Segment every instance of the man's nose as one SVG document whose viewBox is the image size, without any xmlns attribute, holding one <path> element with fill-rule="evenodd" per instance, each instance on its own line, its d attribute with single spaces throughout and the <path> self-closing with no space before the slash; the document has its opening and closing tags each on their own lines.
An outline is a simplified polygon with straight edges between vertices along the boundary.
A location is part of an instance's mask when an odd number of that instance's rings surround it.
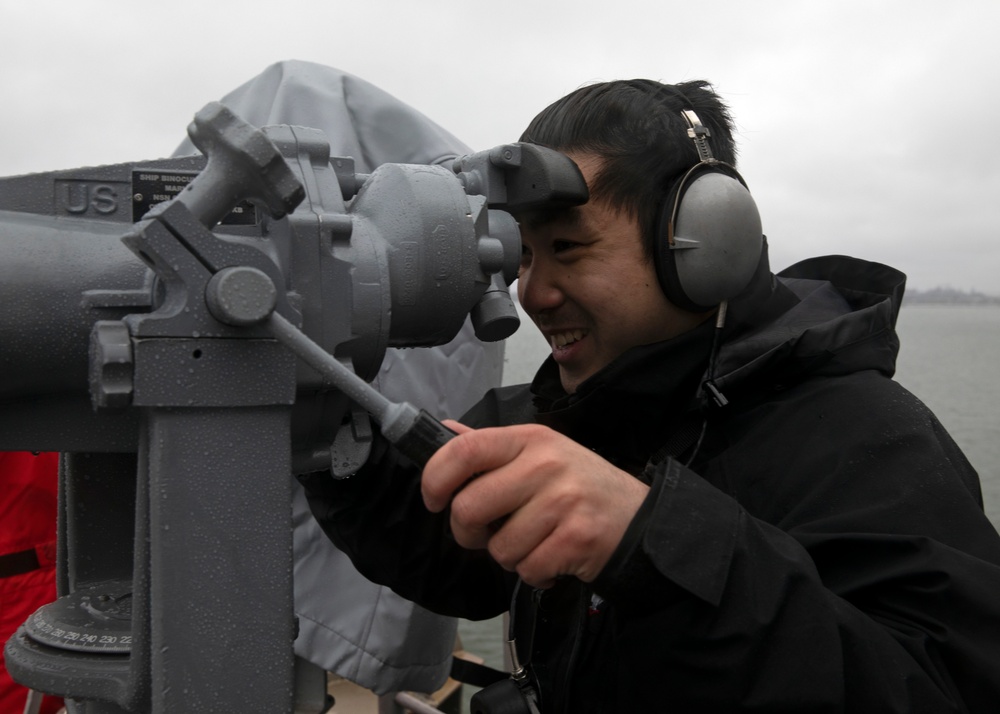
<svg viewBox="0 0 1000 714">
<path fill-rule="evenodd" d="M 564 294 L 553 266 L 548 261 L 535 257 L 532 261 L 531 265 L 522 271 L 518 279 L 518 296 L 521 304 L 528 313 L 537 313 L 557 307 L 564 301 Z"/>
</svg>

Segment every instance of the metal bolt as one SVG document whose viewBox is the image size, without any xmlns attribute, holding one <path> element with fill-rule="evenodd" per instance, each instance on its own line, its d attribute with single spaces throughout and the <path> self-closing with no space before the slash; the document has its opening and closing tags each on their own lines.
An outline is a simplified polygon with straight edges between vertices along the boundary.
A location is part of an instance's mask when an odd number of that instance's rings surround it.
<svg viewBox="0 0 1000 714">
<path fill-rule="evenodd" d="M 211 314 L 221 322 L 236 326 L 249 326 L 263 321 L 274 311 L 277 298 L 277 291 L 271 278 L 259 269 L 245 266 L 238 266 L 222 269 L 212 277 L 206 287 L 206 303 Z"/>
<path fill-rule="evenodd" d="M 131 337 L 125 324 L 119 321 L 97 321 L 91 334 L 90 357 L 90 386 L 92 403 L 96 409 L 105 408 L 114 409 L 127 407 L 131 404 L 133 393 L 133 359 Z"/>
</svg>

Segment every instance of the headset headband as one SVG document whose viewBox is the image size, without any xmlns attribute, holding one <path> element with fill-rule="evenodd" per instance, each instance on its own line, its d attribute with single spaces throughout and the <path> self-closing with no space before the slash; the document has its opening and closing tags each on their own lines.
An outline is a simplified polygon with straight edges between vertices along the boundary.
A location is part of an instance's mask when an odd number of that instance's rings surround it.
<svg viewBox="0 0 1000 714">
<path fill-rule="evenodd" d="M 707 139 L 711 136 L 711 132 L 701 123 L 700 119 L 692 109 L 683 109 L 681 113 L 689 126 L 687 133 L 690 138 L 694 141 L 699 157 L 699 163 L 714 161 Z"/>
<path fill-rule="evenodd" d="M 693 141 L 699 157 L 699 162 L 688 169 L 685 173 L 675 184 L 673 203 L 667 225 L 667 239 L 670 250 L 691 246 L 678 246 L 675 239 L 674 227 L 680 202 L 687 182 L 694 173 L 703 166 L 707 164 L 725 166 L 729 165 L 715 159 L 707 141 L 711 134 L 710 130 L 702 124 L 699 117 L 693 109 L 684 109 L 680 111 L 688 125 L 687 134 Z"/>
</svg>

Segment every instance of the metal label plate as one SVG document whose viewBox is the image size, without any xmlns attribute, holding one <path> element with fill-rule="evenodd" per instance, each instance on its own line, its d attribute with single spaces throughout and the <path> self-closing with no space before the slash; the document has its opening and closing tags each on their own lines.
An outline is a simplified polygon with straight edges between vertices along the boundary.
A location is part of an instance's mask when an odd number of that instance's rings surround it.
<svg viewBox="0 0 1000 714">
<path fill-rule="evenodd" d="M 132 171 L 132 210 L 133 222 L 138 222 L 155 205 L 170 200 L 183 191 L 190 182 L 197 176 L 199 172 L 181 171 L 160 171 L 148 168 Z M 248 201 L 242 201 L 220 222 L 225 225 L 254 225 L 258 222 L 255 207 Z"/>
</svg>

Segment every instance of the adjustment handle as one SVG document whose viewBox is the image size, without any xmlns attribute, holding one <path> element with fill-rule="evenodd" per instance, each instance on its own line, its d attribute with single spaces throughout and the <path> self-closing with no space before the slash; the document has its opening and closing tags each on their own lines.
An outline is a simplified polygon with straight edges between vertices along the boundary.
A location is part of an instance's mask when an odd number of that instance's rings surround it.
<svg viewBox="0 0 1000 714">
<path fill-rule="evenodd" d="M 212 102 L 199 111 L 188 128 L 188 134 L 195 146 L 208 157 L 207 165 L 176 199 L 183 204 L 205 227 L 212 228 L 220 221 L 242 200 L 250 200 L 265 207 L 274 218 L 280 218 L 293 210 L 305 197 L 305 190 L 278 150 L 262 131 L 244 121 L 221 103 Z"/>
</svg>

